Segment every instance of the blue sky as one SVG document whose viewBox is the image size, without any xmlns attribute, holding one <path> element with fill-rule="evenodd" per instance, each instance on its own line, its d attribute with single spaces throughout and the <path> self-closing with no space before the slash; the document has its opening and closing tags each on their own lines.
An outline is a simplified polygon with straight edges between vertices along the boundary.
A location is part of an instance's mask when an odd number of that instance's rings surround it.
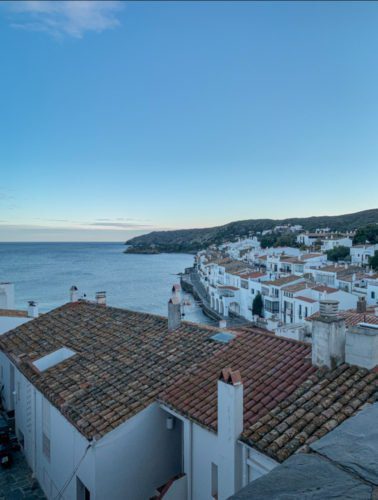
<svg viewBox="0 0 378 500">
<path fill-rule="evenodd" d="M 33 240 L 124 240 L 133 235 L 159 228 L 204 227 L 247 218 L 303 216 L 346 213 L 377 207 L 378 165 L 378 2 L 48 2 L 7 2 L 0 4 L 0 166 L 0 241 Z"/>
</svg>

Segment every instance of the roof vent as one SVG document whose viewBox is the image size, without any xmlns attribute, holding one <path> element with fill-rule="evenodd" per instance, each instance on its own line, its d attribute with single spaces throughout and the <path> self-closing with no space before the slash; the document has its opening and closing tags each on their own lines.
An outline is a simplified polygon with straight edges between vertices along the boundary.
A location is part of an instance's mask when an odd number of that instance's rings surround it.
<svg viewBox="0 0 378 500">
<path fill-rule="evenodd" d="M 66 347 L 63 347 L 46 355 L 32 363 L 40 372 L 42 372 L 70 358 L 76 354 L 76 352 Z"/>
<path fill-rule="evenodd" d="M 230 332 L 219 332 L 210 337 L 211 340 L 221 343 L 226 344 L 233 340 L 235 338 L 235 334 L 234 334 Z"/>
<path fill-rule="evenodd" d="M 322 299 L 324 300 L 320 300 L 320 316 L 326 318 L 337 318 L 338 314 L 338 308 L 339 302 L 336 300 L 332 300 Z"/>
</svg>

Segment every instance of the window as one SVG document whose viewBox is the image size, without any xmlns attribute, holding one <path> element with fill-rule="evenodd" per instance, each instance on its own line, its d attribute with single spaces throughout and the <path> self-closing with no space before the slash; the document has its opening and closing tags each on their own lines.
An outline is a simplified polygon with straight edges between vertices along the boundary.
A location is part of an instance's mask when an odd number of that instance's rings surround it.
<svg viewBox="0 0 378 500">
<path fill-rule="evenodd" d="M 309 308 L 305 307 L 305 318 L 309 317 L 308 316 L 308 309 Z"/>
<path fill-rule="evenodd" d="M 76 354 L 73 350 L 69 349 L 70 348 L 63 347 L 33 362 L 33 365 L 41 372 L 46 370 L 51 367 L 68 359 Z"/>
<path fill-rule="evenodd" d="M 212 462 L 211 467 L 211 496 L 216 499 L 218 498 L 218 466 Z"/>
<path fill-rule="evenodd" d="M 371 298 L 374 299 L 375 299 L 375 293 L 373 290 L 371 293 Z"/>
</svg>

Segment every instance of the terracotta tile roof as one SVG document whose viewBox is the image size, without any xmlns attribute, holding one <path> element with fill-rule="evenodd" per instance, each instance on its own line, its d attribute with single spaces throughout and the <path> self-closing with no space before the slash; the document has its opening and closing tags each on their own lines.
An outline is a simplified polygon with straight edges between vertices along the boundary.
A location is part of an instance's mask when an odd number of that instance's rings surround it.
<svg viewBox="0 0 378 500">
<path fill-rule="evenodd" d="M 311 346 L 305 343 L 283 338 L 252 328 L 240 330 L 240 334 L 220 351 L 205 362 L 190 376 L 182 377 L 175 382 L 166 390 L 162 392 L 160 399 L 168 406 L 204 426 L 213 430 L 217 429 L 217 380 L 222 369 L 229 367 L 233 370 L 239 370 L 244 384 L 244 424 L 246 430 L 291 393 L 312 374 L 316 371 L 311 362 Z"/>
<path fill-rule="evenodd" d="M 228 285 L 218 285 L 218 288 L 221 289 L 225 289 L 235 291 L 239 290 L 239 288 L 234 286 Z"/>
<path fill-rule="evenodd" d="M 319 301 L 316 300 L 308 297 L 302 296 L 296 296 L 295 298 L 299 300 L 304 301 L 310 303 L 315 303 Z"/>
<path fill-rule="evenodd" d="M 286 292 L 294 292 L 292 293 L 306 289 L 312 288 L 312 284 L 308 282 L 304 281 L 303 282 L 292 284 L 294 285 L 288 285 L 283 287 L 282 289 Z"/>
<path fill-rule="evenodd" d="M 341 265 L 337 266 L 333 265 L 329 265 L 329 266 L 322 267 L 318 269 L 317 268 L 317 272 L 321 272 L 336 273 L 337 279 L 345 280 L 349 277 L 348 276 L 352 277 L 353 274 L 356 274 L 356 276 L 360 276 L 365 274 L 361 269 L 359 266 L 350 266 L 346 267 Z"/>
<path fill-rule="evenodd" d="M 249 273 L 244 273 L 240 275 L 242 278 L 249 279 L 254 279 L 259 278 L 267 275 L 263 272 L 251 272 Z"/>
<path fill-rule="evenodd" d="M 301 256 L 301 260 L 309 260 L 309 259 L 321 257 L 324 254 L 318 253 L 309 253 L 307 254 L 302 254 Z"/>
<path fill-rule="evenodd" d="M 209 357 L 224 346 L 208 339 L 217 329 L 184 322 L 178 330 L 168 333 L 166 318 L 158 316 L 102 306 L 86 302 L 68 303 L 21 326 L 0 338 L 0 347 L 16 364 L 18 368 L 47 399 L 86 437 L 101 437 L 152 403 L 159 392 L 173 380 Z M 70 348 L 78 354 L 42 372 L 37 372 L 30 363 L 64 346 Z"/>
<path fill-rule="evenodd" d="M 5 317 L 28 317 L 28 312 L 23 310 L 5 309 L 0 309 L 0 316 Z"/>
<path fill-rule="evenodd" d="M 354 326 L 362 322 L 370 324 L 378 324 L 378 316 L 375 316 L 373 313 L 369 314 L 369 312 L 363 313 L 359 313 L 354 310 L 339 311 L 338 316 L 345 319 L 345 325 L 348 327 Z M 320 312 L 317 312 L 305 319 L 311 321 L 315 320 L 320 316 Z"/>
<path fill-rule="evenodd" d="M 264 284 L 267 285 L 280 286 L 302 279 L 300 276 L 284 276 L 286 277 L 279 278 L 275 280 L 269 281 L 265 281 Z"/>
<path fill-rule="evenodd" d="M 374 371 L 343 364 L 334 370 L 320 369 L 310 377 L 273 409 L 248 428 L 242 436 L 242 440 L 264 453 L 281 462 L 300 449 L 307 446 L 332 430 L 347 418 L 353 415 L 367 403 L 373 402 L 377 399 L 378 377 Z"/>
<path fill-rule="evenodd" d="M 338 292 L 339 290 L 339 289 L 331 287 L 324 285 L 316 285 L 312 287 L 313 290 L 318 291 L 323 293 L 324 292 L 328 294 Z"/>
</svg>

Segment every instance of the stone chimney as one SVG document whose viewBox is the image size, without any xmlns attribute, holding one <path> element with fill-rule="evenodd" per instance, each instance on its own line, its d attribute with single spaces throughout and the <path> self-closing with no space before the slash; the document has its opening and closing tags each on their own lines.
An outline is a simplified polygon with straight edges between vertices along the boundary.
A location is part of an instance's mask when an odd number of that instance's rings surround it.
<svg viewBox="0 0 378 500">
<path fill-rule="evenodd" d="M 229 368 L 224 368 L 220 374 L 218 382 L 218 391 L 217 389 L 218 400 L 217 404 L 218 426 L 217 432 L 218 438 L 218 465 L 219 469 L 218 474 L 219 481 L 218 500 L 224 500 L 228 498 L 241 488 L 241 454 L 238 448 L 238 440 L 243 430 L 243 386 L 240 373 L 239 371 L 233 371 Z"/>
<path fill-rule="evenodd" d="M 0 283 L 0 308 L 3 309 L 14 309 L 14 284 L 9 282 L 2 282 L 4 283 Z"/>
<path fill-rule="evenodd" d="M 39 315 L 38 306 L 36 302 L 34 301 L 29 301 L 28 304 L 28 311 L 27 309 L 28 317 L 31 318 L 37 318 Z"/>
<path fill-rule="evenodd" d="M 168 303 L 168 331 L 170 332 L 175 330 L 180 327 L 181 323 L 181 302 L 178 296 L 172 296 Z"/>
<path fill-rule="evenodd" d="M 98 291 L 100 292 L 96 292 L 95 298 L 98 305 L 102 305 L 106 306 L 106 292 L 104 291 Z"/>
<path fill-rule="evenodd" d="M 345 361 L 345 319 L 338 317 L 338 301 L 332 300 L 324 299 L 320 301 L 320 315 L 313 321 L 312 330 L 312 363 L 316 366 L 326 366 L 330 368 L 334 368 Z"/>
<path fill-rule="evenodd" d="M 78 288 L 74 285 L 72 285 L 70 289 L 70 302 L 77 302 L 78 300 Z"/>
<path fill-rule="evenodd" d="M 365 297 L 359 297 L 357 303 L 357 313 L 366 313 L 366 302 Z"/>
<path fill-rule="evenodd" d="M 346 334 L 346 346 L 345 348 L 346 362 L 352 365 L 356 365 L 364 368 L 371 369 L 378 365 L 378 325 L 365 323 L 361 323 L 356 326 L 348 330 Z"/>
</svg>

